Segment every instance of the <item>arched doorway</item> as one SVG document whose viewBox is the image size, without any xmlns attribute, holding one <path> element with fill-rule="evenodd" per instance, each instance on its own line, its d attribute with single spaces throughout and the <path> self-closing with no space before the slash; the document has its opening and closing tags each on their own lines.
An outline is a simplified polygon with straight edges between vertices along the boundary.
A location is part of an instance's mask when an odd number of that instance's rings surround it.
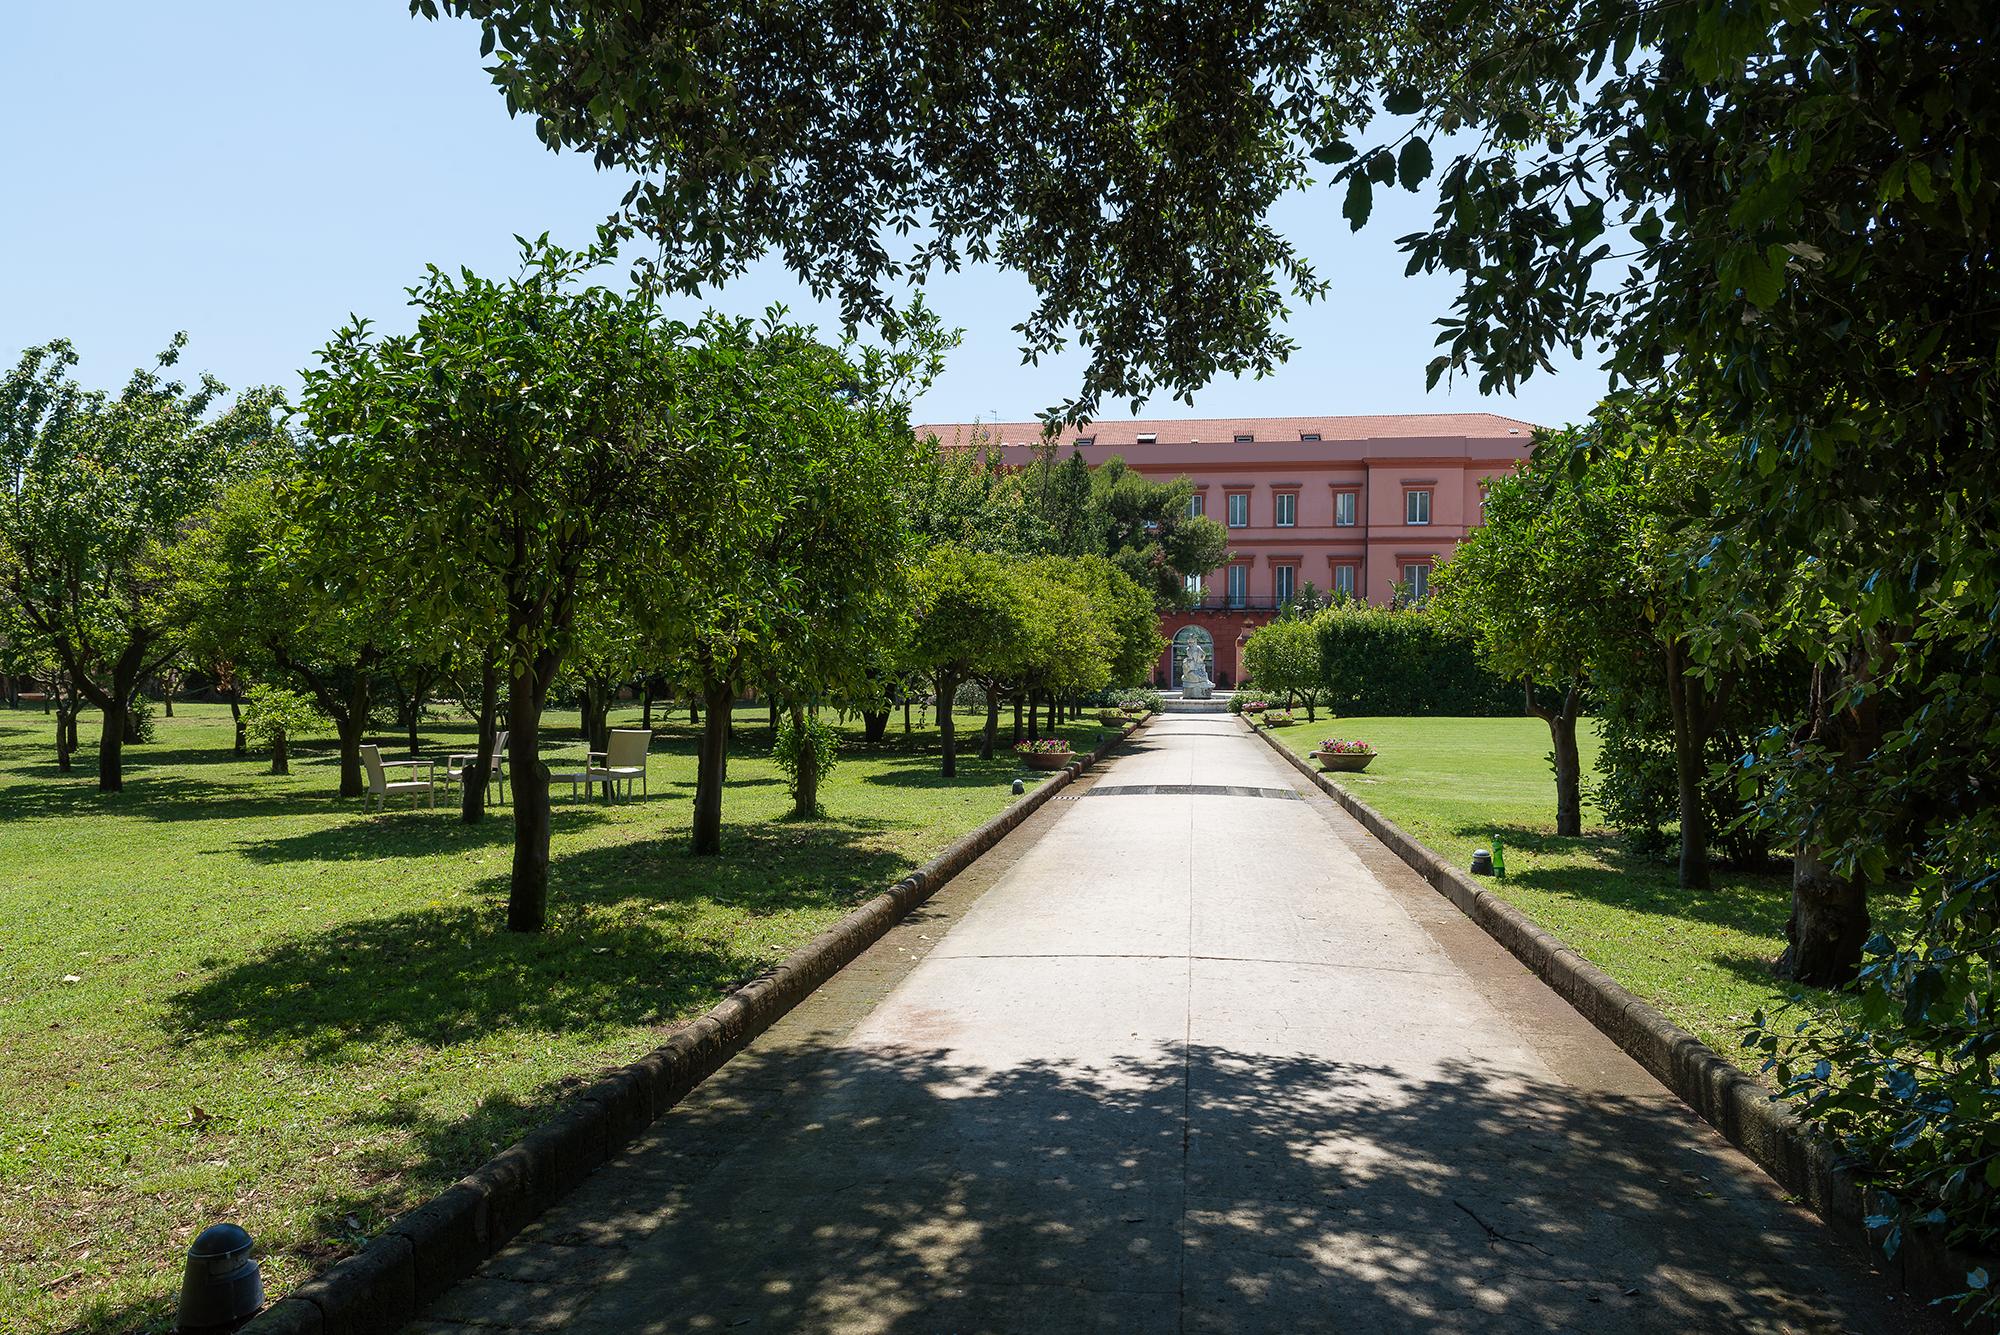
<svg viewBox="0 0 2000 1335">
<path fill-rule="evenodd" d="M 1183 669 L 1191 650 L 1199 649 L 1205 669 L 1211 681 L 1215 680 L 1215 650 L 1212 636 L 1206 629 L 1197 625 L 1186 625 L 1176 631 L 1173 636 L 1169 687 L 1179 688 Z"/>
</svg>

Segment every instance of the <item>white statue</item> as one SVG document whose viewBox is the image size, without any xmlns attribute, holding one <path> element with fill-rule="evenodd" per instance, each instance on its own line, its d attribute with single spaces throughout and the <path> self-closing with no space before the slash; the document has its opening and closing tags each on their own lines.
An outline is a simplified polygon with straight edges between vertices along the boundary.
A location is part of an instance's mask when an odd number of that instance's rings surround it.
<svg viewBox="0 0 2000 1335">
<path fill-rule="evenodd" d="M 1206 669 L 1206 656 L 1199 644 L 1190 642 L 1186 647 L 1184 662 L 1180 678 L 1183 699 L 1204 700 L 1212 698 L 1213 684 Z"/>
</svg>

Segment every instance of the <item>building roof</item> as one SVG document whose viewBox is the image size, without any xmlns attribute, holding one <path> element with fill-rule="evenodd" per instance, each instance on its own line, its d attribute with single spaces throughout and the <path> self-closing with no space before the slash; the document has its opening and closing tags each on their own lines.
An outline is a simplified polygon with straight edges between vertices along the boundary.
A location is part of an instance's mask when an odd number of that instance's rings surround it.
<svg viewBox="0 0 2000 1335">
<path fill-rule="evenodd" d="M 1139 436 L 1151 434 L 1159 444 L 1230 443 L 1243 434 L 1258 442 L 1296 442 L 1315 432 L 1324 441 L 1357 441 L 1391 439 L 1484 438 L 1530 437 L 1536 428 L 1532 423 L 1491 413 L 1451 413 L 1247 418 L 1183 418 L 1098 421 L 1060 432 L 1055 440 L 1066 445 L 1088 436 L 1098 446 L 1137 445 Z M 971 443 L 978 438 L 1004 445 L 1031 445 L 1042 441 L 1043 423 L 1031 422 L 934 423 L 915 426 L 919 438 L 935 434 L 944 444 Z"/>
</svg>

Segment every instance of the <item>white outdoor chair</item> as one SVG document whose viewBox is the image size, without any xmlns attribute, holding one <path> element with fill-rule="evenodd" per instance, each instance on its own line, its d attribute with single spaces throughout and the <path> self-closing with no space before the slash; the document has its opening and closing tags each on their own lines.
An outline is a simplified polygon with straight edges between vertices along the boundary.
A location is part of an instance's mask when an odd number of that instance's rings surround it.
<svg viewBox="0 0 2000 1335">
<path fill-rule="evenodd" d="M 636 779 L 644 796 L 647 790 L 647 761 L 652 731 L 644 729 L 620 729 L 611 731 L 606 752 L 588 752 L 590 777 L 605 785 L 607 798 L 614 794 L 618 783 L 623 782 L 629 799 L 631 783 Z"/>
<path fill-rule="evenodd" d="M 428 795 L 430 807 L 435 808 L 436 796 L 435 759 L 382 760 L 377 745 L 364 743 L 359 749 L 368 775 L 369 789 L 367 797 L 372 799 L 377 811 L 383 810 L 390 795 L 409 793 L 412 799 L 412 809 L 417 808 L 419 796 Z M 412 777 L 406 780 L 389 781 L 385 771 L 391 767 L 401 768 L 410 767 Z M 429 777 L 415 778 L 415 771 L 420 768 L 429 770 Z"/>
<path fill-rule="evenodd" d="M 504 729 L 497 732 L 494 743 L 491 768 L 488 775 L 489 788 L 497 784 L 503 799 L 506 795 L 507 774 L 505 769 L 509 731 Z M 465 773 L 477 762 L 477 753 L 454 753 L 446 757 L 444 775 L 447 784 L 463 782 Z"/>
</svg>

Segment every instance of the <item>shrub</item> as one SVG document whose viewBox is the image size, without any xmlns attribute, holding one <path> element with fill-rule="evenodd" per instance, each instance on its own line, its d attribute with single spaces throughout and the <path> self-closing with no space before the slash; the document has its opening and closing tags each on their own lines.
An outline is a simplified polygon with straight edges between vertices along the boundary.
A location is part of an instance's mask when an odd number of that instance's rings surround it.
<svg viewBox="0 0 2000 1335">
<path fill-rule="evenodd" d="M 1521 706 L 1519 688 L 1478 664 L 1472 640 L 1419 607 L 1394 611 L 1361 603 L 1346 603 L 1320 611 L 1311 619 L 1320 654 L 1328 708 L 1345 715 L 1418 715 L 1503 716 L 1519 714 Z"/>
<path fill-rule="evenodd" d="M 128 703 L 126 723 L 126 742 L 131 743 L 150 743 L 156 740 L 155 711 L 153 701 L 142 693 L 135 693 Z"/>
<path fill-rule="evenodd" d="M 796 726 L 789 714 L 782 715 L 773 743 L 772 758 L 784 774 L 788 788 L 796 803 L 799 796 L 801 771 L 809 756 L 816 760 L 815 773 L 822 784 L 832 772 L 838 760 L 841 732 L 835 725 L 807 713 L 801 726 Z"/>
<path fill-rule="evenodd" d="M 301 692 L 273 685 L 259 685 L 251 687 L 245 697 L 243 720 L 245 735 L 249 739 L 272 749 L 272 773 L 288 773 L 288 750 L 290 741 L 301 735 L 325 730 L 330 724 L 309 696 Z"/>
<path fill-rule="evenodd" d="M 1140 689 L 1115 691 L 1110 698 L 1112 703 L 1118 707 L 1125 710 L 1142 709 L 1149 713 L 1158 713 L 1163 709 L 1164 699 L 1159 692 Z"/>
<path fill-rule="evenodd" d="M 1245 705 L 1250 701 L 1259 698 L 1255 693 L 1240 690 L 1233 693 L 1228 700 L 1228 708 L 1230 712 L 1240 714 L 1244 712 Z"/>
</svg>

